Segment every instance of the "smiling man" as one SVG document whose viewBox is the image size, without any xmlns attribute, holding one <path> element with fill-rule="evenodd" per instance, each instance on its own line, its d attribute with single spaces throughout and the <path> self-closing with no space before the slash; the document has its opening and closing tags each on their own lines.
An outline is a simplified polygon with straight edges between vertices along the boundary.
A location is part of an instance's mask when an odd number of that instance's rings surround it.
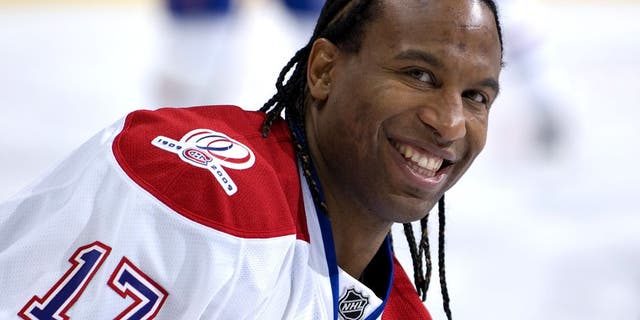
<svg viewBox="0 0 640 320">
<path fill-rule="evenodd" d="M 48 319 L 431 319 L 418 295 L 425 297 L 430 271 L 428 240 L 424 235 L 428 213 L 439 202 L 440 219 L 444 220 L 443 194 L 464 174 L 485 144 L 489 109 L 498 94 L 502 54 L 501 34 L 494 3 L 489 0 L 327 1 L 309 43 L 297 53 L 281 72 L 274 97 L 257 113 L 230 106 L 214 106 L 137 111 L 94 137 L 49 175 L 0 207 L 0 287 L 4 289 L 0 305 L 1 318 Z M 393 255 L 389 235 L 392 224 L 422 220 L 423 234 L 418 250 L 407 225 L 415 270 L 415 289 Z M 451 318 L 443 273 L 444 261 L 439 261 L 446 313 Z M 427 275 L 422 275 L 422 264 L 427 263 Z M 279 118 L 284 109 L 286 120 Z"/>
</svg>

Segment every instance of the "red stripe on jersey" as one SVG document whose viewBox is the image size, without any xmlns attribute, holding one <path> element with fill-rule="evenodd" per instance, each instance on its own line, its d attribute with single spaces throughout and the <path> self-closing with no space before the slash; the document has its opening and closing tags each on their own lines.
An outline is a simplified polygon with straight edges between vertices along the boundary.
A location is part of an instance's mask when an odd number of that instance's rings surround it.
<svg viewBox="0 0 640 320">
<path fill-rule="evenodd" d="M 383 313 L 382 320 L 395 320 L 402 319 L 425 320 L 430 320 L 432 319 L 426 308 L 420 299 L 413 285 L 398 261 L 394 256 L 394 276 L 392 290 Z"/>
<path fill-rule="evenodd" d="M 205 106 L 188 108 L 166 108 L 153 111 L 136 111 L 127 116 L 122 132 L 115 139 L 112 148 L 116 160 L 127 175 L 136 183 L 176 212 L 196 222 L 235 236 L 247 238 L 268 238 L 295 234 L 298 239 L 309 241 L 298 170 L 289 130 L 283 119 L 275 121 L 268 138 L 261 137 L 261 126 L 265 116 L 262 112 L 249 112 L 233 106 Z M 164 136 L 179 141 L 186 133 L 199 128 L 220 132 L 245 145 L 255 153 L 256 161 L 250 168 L 240 170 L 224 168 L 237 187 L 237 192 L 229 197 L 210 171 L 181 160 L 177 154 L 155 147 L 151 143 L 157 136 Z"/>
</svg>

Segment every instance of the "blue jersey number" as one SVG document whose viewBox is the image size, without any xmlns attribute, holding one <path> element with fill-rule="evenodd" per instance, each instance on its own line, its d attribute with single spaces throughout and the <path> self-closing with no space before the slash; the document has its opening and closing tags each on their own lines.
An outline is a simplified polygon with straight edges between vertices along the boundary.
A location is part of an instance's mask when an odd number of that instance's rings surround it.
<svg viewBox="0 0 640 320">
<path fill-rule="evenodd" d="M 65 313 L 75 302 L 79 297 L 109 254 L 111 250 L 111 248 L 99 242 L 94 243 L 78 248 L 69 260 L 72 266 L 52 288 L 41 298 L 34 296 L 20 312 L 19 315 L 24 319 L 51 320 L 65 320 L 70 318 Z"/>
<path fill-rule="evenodd" d="M 23 308 L 18 314 L 22 319 L 31 320 L 66 320 L 70 319 L 66 313 L 79 298 L 98 270 L 111 252 L 111 247 L 97 241 L 91 244 L 78 248 L 69 260 L 72 265 L 67 271 L 43 297 L 34 296 Z M 108 285 L 125 299 L 128 295 L 136 301 L 115 319 L 122 320 L 154 319 L 169 294 L 165 290 L 131 263 L 127 258 L 123 257 L 118 266 L 111 276 Z"/>
<path fill-rule="evenodd" d="M 120 262 L 109 282 L 109 286 L 124 298 L 129 296 L 136 301 L 119 315 L 116 320 L 124 319 L 139 320 L 153 319 L 159 311 L 167 297 L 168 293 L 160 286 L 136 267 L 125 257 Z"/>
</svg>

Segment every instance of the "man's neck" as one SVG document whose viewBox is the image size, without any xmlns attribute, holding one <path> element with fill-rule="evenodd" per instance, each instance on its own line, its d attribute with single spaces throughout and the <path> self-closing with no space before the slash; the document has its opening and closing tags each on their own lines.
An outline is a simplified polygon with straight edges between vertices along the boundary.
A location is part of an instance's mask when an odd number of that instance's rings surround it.
<svg viewBox="0 0 640 320">
<path fill-rule="evenodd" d="M 391 228 L 392 222 L 384 220 L 363 202 L 361 197 L 357 195 L 342 181 L 337 181 L 322 154 L 318 148 L 315 128 L 313 120 L 313 113 L 317 112 L 316 108 L 311 108 L 306 115 L 306 136 L 310 155 L 317 173 L 325 198 L 325 203 L 328 209 L 328 215 L 331 223 L 337 261 L 341 268 L 355 278 L 359 278 L 364 270 L 374 257 Z"/>
<path fill-rule="evenodd" d="M 327 205 L 329 209 L 329 218 L 331 223 L 337 261 L 339 266 L 346 272 L 355 278 L 359 278 L 363 271 L 371 261 L 383 243 L 392 225 L 390 222 L 381 222 L 374 215 L 363 210 L 354 208 L 346 209 L 336 203 L 330 192 L 325 192 L 327 199 Z"/>
</svg>

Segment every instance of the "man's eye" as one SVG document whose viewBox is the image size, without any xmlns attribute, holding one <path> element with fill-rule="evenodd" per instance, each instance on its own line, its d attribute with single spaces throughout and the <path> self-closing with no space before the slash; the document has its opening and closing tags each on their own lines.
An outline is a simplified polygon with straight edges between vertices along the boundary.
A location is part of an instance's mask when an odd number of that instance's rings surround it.
<svg viewBox="0 0 640 320">
<path fill-rule="evenodd" d="M 430 73 L 421 70 L 415 69 L 413 69 L 408 72 L 411 77 L 416 79 L 419 81 L 427 83 L 434 83 L 433 78 Z"/>
<path fill-rule="evenodd" d="M 486 104 L 488 101 L 487 97 L 481 93 L 477 91 L 468 91 L 464 93 L 464 95 L 465 97 L 475 102 L 479 103 Z"/>
</svg>

